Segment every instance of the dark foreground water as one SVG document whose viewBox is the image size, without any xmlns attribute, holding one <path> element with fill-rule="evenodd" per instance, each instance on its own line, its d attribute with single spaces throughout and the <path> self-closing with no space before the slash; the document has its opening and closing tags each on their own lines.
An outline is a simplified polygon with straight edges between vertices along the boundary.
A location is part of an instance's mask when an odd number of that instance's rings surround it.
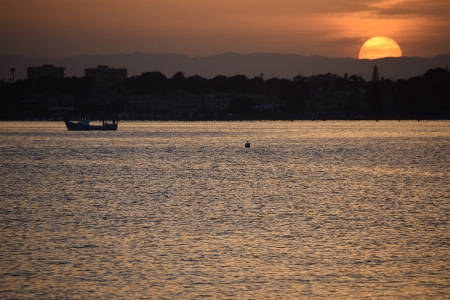
<svg viewBox="0 0 450 300">
<path fill-rule="evenodd" d="M 449 299 L 450 288 L 450 122 L 299 122 L 121 122 L 117 132 L 68 132 L 62 123 L 21 122 L 0 124 L 0 298 L 57 298 L 196 299 L 200 298 L 247 299 Z M 248 139 L 253 147 L 245 149 L 243 145 Z"/>
</svg>

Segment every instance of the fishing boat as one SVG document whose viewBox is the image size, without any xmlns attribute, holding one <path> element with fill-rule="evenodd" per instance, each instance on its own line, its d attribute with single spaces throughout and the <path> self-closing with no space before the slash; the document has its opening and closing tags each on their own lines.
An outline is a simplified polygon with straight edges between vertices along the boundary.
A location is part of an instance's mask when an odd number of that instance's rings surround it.
<svg viewBox="0 0 450 300">
<path fill-rule="evenodd" d="M 89 116 L 85 116 L 87 117 L 83 117 L 79 118 L 77 122 L 65 121 L 64 121 L 66 126 L 69 131 L 80 131 L 101 130 L 117 130 L 118 125 L 114 119 L 113 118 L 112 123 L 105 123 L 105 121 L 102 122 L 102 125 L 90 125 L 90 120 Z"/>
</svg>

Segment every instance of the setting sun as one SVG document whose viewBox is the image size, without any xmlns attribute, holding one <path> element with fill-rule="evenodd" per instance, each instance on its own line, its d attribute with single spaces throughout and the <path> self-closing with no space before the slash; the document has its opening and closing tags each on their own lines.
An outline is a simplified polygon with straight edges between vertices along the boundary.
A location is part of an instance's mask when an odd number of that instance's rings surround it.
<svg viewBox="0 0 450 300">
<path fill-rule="evenodd" d="M 402 52 L 399 45 L 392 39 L 388 37 L 384 36 L 375 36 L 366 41 L 361 48 L 359 54 L 359 59 L 375 59 L 389 57 L 402 57 Z"/>
</svg>

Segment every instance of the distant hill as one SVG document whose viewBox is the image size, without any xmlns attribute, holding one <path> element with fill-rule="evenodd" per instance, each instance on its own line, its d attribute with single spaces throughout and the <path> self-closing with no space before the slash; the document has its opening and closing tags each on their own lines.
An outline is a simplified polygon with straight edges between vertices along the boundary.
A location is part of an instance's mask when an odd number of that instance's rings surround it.
<svg viewBox="0 0 450 300">
<path fill-rule="evenodd" d="M 450 65 L 450 53 L 429 58 L 412 57 L 392 58 L 387 58 L 375 60 L 361 60 L 349 58 L 330 58 L 319 56 L 304 56 L 293 54 L 259 53 L 249 54 L 225 53 L 207 57 L 191 57 L 179 54 L 148 54 L 137 52 L 132 54 L 118 54 L 109 56 L 93 55 L 76 56 L 59 59 L 36 59 L 11 55 L 0 55 L 0 80 L 5 77 L 7 81 L 12 75 L 7 71 L 12 67 L 16 68 L 15 79 L 26 79 L 26 68 L 30 66 L 39 66 L 45 64 L 52 64 L 59 67 L 66 67 L 65 76 L 84 76 L 84 69 L 104 65 L 128 69 L 128 76 L 139 75 L 144 72 L 159 71 L 170 78 L 178 71 L 184 72 L 186 76 L 197 75 L 207 78 L 212 78 L 218 75 L 232 76 L 242 74 L 250 78 L 264 74 L 264 80 L 275 77 L 290 79 L 297 75 L 308 76 L 320 74 L 332 73 L 343 76 L 346 71 L 349 75 L 355 74 L 363 76 L 366 80 L 370 80 L 374 65 L 377 65 L 380 76 L 394 80 L 402 78 L 406 79 L 415 76 L 422 75 L 429 69 Z"/>
</svg>

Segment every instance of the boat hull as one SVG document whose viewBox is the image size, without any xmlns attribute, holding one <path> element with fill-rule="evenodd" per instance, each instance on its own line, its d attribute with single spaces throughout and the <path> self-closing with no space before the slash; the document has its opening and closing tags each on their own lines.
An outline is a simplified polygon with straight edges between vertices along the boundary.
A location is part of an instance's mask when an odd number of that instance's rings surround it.
<svg viewBox="0 0 450 300">
<path fill-rule="evenodd" d="M 70 131 L 89 131 L 93 130 L 108 131 L 112 131 L 117 130 L 118 124 L 113 124 L 97 125 L 99 126 L 94 125 L 90 125 L 82 124 L 66 121 L 65 122 L 66 128 Z"/>
</svg>

